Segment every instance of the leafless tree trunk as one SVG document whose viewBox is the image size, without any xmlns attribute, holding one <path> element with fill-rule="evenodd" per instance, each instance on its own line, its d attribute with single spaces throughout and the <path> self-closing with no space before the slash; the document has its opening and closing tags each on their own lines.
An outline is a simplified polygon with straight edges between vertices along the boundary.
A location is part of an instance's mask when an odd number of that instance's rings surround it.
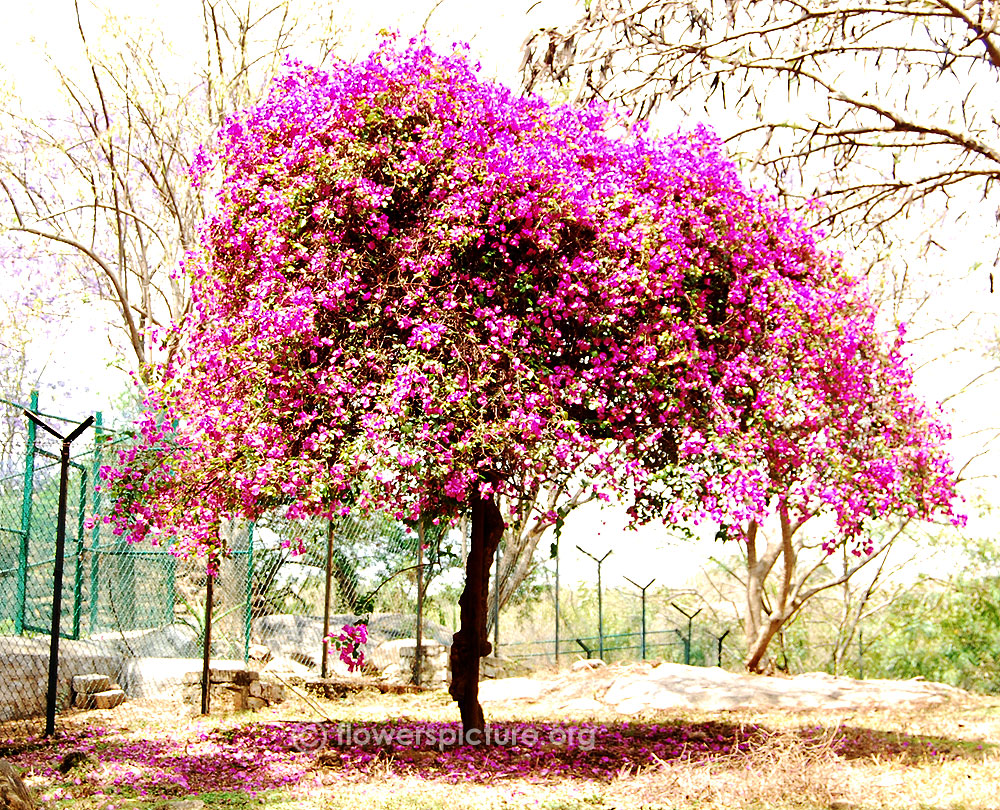
<svg viewBox="0 0 1000 810">
<path fill-rule="evenodd" d="M 860 621 L 867 615 L 888 551 L 902 534 L 909 521 L 892 530 L 870 555 L 852 556 L 842 543 L 838 546 L 844 553 L 842 569 L 837 571 L 829 567 L 830 554 L 801 530 L 811 517 L 791 519 L 787 504 L 783 503 L 778 507 L 778 525 L 770 538 L 765 537 L 761 527 L 752 521 L 745 529 L 746 566 L 745 579 L 739 577 L 746 594 L 744 629 L 746 648 L 744 664 L 750 672 L 758 672 L 765 668 L 769 646 L 810 600 L 831 589 L 847 586 L 858 573 L 874 565 L 878 569 L 861 596 L 860 605 L 852 605 L 840 626 L 837 649 L 847 649 Z"/>
<path fill-rule="evenodd" d="M 540 562 L 536 553 L 540 541 L 559 520 L 573 510 L 595 498 L 592 488 L 577 480 L 575 475 L 567 475 L 562 480 L 551 482 L 547 489 L 536 487 L 521 500 L 507 505 L 504 537 L 499 569 L 499 606 L 501 610 L 506 606 L 522 584 L 532 573 Z M 493 607 L 496 603 L 495 580 L 490 586 L 488 602 L 491 608 L 487 627 L 492 628 L 495 617 Z"/>
</svg>

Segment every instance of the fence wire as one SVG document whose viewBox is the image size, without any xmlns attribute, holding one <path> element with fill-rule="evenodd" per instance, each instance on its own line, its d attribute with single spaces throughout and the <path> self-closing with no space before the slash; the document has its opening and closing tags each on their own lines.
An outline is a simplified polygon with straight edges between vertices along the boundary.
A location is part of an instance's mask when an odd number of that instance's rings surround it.
<svg viewBox="0 0 1000 810">
<path fill-rule="evenodd" d="M 211 612 L 206 613 L 209 586 L 203 560 L 179 560 L 166 546 L 130 545 L 99 519 L 111 506 L 95 488 L 101 465 L 114 463 L 131 436 L 108 431 L 97 413 L 94 427 L 75 442 L 69 468 L 57 698 L 58 713 L 112 708 L 126 720 L 130 711 L 199 712 L 192 675 L 200 678 L 208 618 L 212 667 L 252 668 L 280 679 L 354 675 L 323 642 L 324 631 L 363 621 L 368 625 L 365 676 L 443 686 L 448 676 L 448 647 L 458 620 L 457 603 L 464 577 L 465 532 L 428 525 L 420 532 L 384 515 L 353 515 L 336 520 L 288 520 L 279 509 L 254 523 L 234 522 L 221 527 L 230 550 L 212 584 Z M 23 417 L 20 405 L 0 401 L 0 415 L 9 431 L 0 448 L 0 736 L 40 733 L 46 708 L 59 495 L 58 444 Z M 500 654 L 532 666 L 556 662 L 556 646 L 549 638 L 552 619 L 528 620 L 511 608 L 500 620 Z M 647 631 L 647 658 L 717 664 L 713 637 L 683 638 L 681 623 L 670 624 L 653 611 Z M 564 598 L 564 630 L 558 651 L 563 660 L 596 656 L 600 640 L 593 625 L 593 593 L 584 588 Z M 642 648 L 636 598 L 609 599 L 612 616 L 603 640 L 606 661 L 638 660 Z M 415 666 L 418 614 L 423 642 L 420 671 Z M 60 429 L 72 430 L 76 422 L 41 414 Z M 504 674 L 495 662 L 485 669 L 487 675 Z M 36 394 L 27 409 L 40 413 Z M 570 609 L 575 599 L 581 603 L 575 615 Z M 545 613 L 545 598 L 535 604 Z"/>
<path fill-rule="evenodd" d="M 235 522 L 222 527 L 230 553 L 223 561 L 212 588 L 210 651 L 213 666 L 253 666 L 288 676 L 347 675 L 335 652 L 324 657 L 323 631 L 362 621 L 369 623 L 368 674 L 407 680 L 412 677 L 412 656 L 418 585 L 425 591 L 422 632 L 427 648 L 445 649 L 451 640 L 462 560 L 461 535 L 427 526 L 422 545 L 418 532 L 382 515 L 291 521 L 279 510 L 254 524 Z M 207 577 L 203 561 L 177 559 L 166 546 L 130 545 L 99 519 L 111 507 L 94 487 L 102 464 L 114 463 L 130 437 L 106 430 L 98 413 L 94 429 L 75 442 L 69 468 L 61 605 L 57 711 L 88 710 L 126 699 L 116 711 L 127 714 L 130 704 L 184 700 L 184 685 L 200 669 L 206 630 Z M 13 735 L 41 731 L 46 706 L 59 497 L 59 446 L 22 416 L 22 407 L 39 415 L 37 395 L 25 406 L 0 400 L 7 435 L 0 451 L 0 725 Z M 97 702 L 74 677 L 91 675 L 102 693 L 123 693 Z M 443 656 L 427 656 L 439 671 L 424 670 L 424 681 L 442 680 Z M 74 421 L 40 413 L 58 429 L 73 430 Z"/>
</svg>

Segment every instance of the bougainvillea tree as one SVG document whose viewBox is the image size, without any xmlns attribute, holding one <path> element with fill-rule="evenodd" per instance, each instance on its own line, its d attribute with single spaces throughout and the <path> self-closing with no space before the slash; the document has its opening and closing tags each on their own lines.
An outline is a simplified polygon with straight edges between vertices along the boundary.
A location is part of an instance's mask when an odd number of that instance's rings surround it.
<svg viewBox="0 0 1000 810">
<path fill-rule="evenodd" d="M 578 469 L 600 492 L 635 498 L 637 520 L 661 514 L 666 493 L 686 500 L 688 517 L 749 520 L 767 510 L 772 489 L 756 444 L 762 419 L 797 419 L 798 390 L 785 412 L 776 399 L 758 402 L 766 364 L 813 325 L 812 296 L 838 271 L 799 222 L 741 184 L 715 137 L 703 128 L 659 142 L 602 110 L 553 107 L 477 77 L 461 52 L 441 57 L 419 42 L 399 50 L 389 41 L 364 61 L 321 70 L 292 63 L 265 102 L 229 120 L 203 166 L 218 187 L 217 205 L 184 269 L 192 276 L 195 303 L 178 354 L 150 399 L 140 441 L 105 478 L 119 496 L 113 521 L 134 540 L 170 532 L 182 549 L 220 553 L 217 522 L 237 513 L 252 518 L 282 502 L 292 517 L 381 508 L 407 520 L 471 513 L 472 534 L 452 660 L 452 692 L 467 730 L 485 724 L 478 700 L 479 657 L 488 654 L 485 596 L 489 565 L 504 527 L 496 499 L 517 496 L 567 469 Z M 930 511 L 946 503 L 946 487 L 918 505 Z M 899 497 L 858 506 L 895 509 Z"/>
<path fill-rule="evenodd" d="M 865 284 L 828 260 L 818 283 L 787 285 L 779 294 L 779 315 L 764 343 L 760 366 L 750 387 L 755 405 L 726 444 L 713 471 L 664 471 L 657 486 L 647 487 L 640 508 L 655 514 L 699 518 L 710 512 L 724 524 L 723 534 L 743 541 L 745 548 L 745 666 L 753 672 L 762 669 L 770 642 L 813 596 L 849 580 L 900 535 L 872 519 L 894 517 L 902 527 L 913 517 L 938 517 L 963 522 L 953 508 L 955 476 L 943 447 L 950 435 L 938 415 L 914 394 L 912 374 L 903 354 L 902 330 L 891 344 L 881 338 Z M 748 493 L 767 507 L 748 517 L 732 498 L 733 491 Z M 852 552 L 840 573 L 831 571 L 822 562 L 835 548 Z M 888 531 L 889 540 L 877 543 L 872 533 Z"/>
</svg>

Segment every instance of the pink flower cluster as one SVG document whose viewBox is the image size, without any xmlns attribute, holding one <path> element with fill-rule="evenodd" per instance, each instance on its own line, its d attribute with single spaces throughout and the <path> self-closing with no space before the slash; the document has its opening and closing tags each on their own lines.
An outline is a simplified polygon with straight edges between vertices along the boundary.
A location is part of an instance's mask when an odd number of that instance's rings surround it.
<svg viewBox="0 0 1000 810">
<path fill-rule="evenodd" d="M 364 645 L 368 642 L 367 624 L 344 624 L 336 636 L 332 633 L 325 638 L 333 647 L 339 651 L 339 658 L 347 667 L 349 672 L 359 671 L 364 667 L 365 661 Z"/>
<path fill-rule="evenodd" d="M 948 431 L 914 394 L 901 346 L 882 341 L 864 285 L 818 248 L 813 234 L 772 199 L 743 186 L 717 138 L 704 127 L 659 141 L 601 108 L 554 107 L 479 78 L 460 52 L 443 57 L 418 42 L 401 51 L 388 42 L 365 60 L 324 71 L 291 62 L 264 102 L 225 123 L 214 155 L 222 177 L 216 207 L 184 265 L 193 280 L 194 308 L 181 330 L 182 348 L 149 398 L 137 445 L 101 477 L 118 499 L 111 522 L 133 540 L 170 531 L 183 550 L 218 549 L 217 521 L 239 514 L 252 518 L 283 503 L 292 517 L 379 507 L 401 518 L 455 514 L 472 492 L 515 495 L 574 468 L 603 492 L 633 498 L 635 519 L 711 519 L 729 524 L 760 517 L 777 502 L 806 514 L 829 508 L 843 533 L 860 536 L 864 520 L 892 513 L 951 515 L 954 479 L 943 445 Z"/>
</svg>

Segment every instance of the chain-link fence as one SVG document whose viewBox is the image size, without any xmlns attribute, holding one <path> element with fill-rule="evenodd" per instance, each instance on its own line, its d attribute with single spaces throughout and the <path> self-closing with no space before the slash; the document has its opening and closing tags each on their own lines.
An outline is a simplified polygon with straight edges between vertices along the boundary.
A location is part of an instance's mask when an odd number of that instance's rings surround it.
<svg viewBox="0 0 1000 810">
<path fill-rule="evenodd" d="M 407 681 L 411 676 L 419 601 L 425 649 L 434 649 L 421 674 L 424 681 L 443 680 L 445 661 L 440 653 L 451 640 L 463 556 L 461 532 L 446 532 L 430 525 L 422 533 L 381 515 L 300 521 L 285 520 L 280 510 L 255 524 L 235 523 L 221 527 L 230 550 L 210 588 L 203 560 L 178 560 L 166 546 L 130 545 L 99 519 L 109 508 L 94 486 L 102 464 L 114 463 L 130 436 L 107 430 L 98 413 L 93 428 L 74 442 L 68 468 L 56 703 L 56 711 L 111 706 L 124 699 L 122 709 L 157 701 L 198 703 L 191 694 L 192 674 L 200 673 L 207 634 L 212 667 L 253 665 L 287 678 L 347 674 L 346 667 L 323 640 L 326 633 L 363 620 L 369 625 L 368 673 Z M 23 415 L 25 409 L 58 430 L 73 430 L 76 422 L 40 412 L 36 394 L 28 405 L 0 401 L 0 414 L 9 433 L 0 460 L 0 722 L 14 733 L 41 731 L 47 701 L 60 495 L 60 445 Z"/>
<path fill-rule="evenodd" d="M 210 583 L 203 560 L 179 560 L 166 546 L 130 545 L 99 519 L 111 506 L 95 488 L 102 464 L 113 464 L 131 435 L 108 430 L 97 413 L 93 426 L 74 442 L 68 466 L 56 710 L 92 710 L 125 701 L 116 711 L 127 715 L 131 707 L 176 713 L 178 702 L 194 713 L 202 708 L 198 693 L 207 639 L 211 665 L 222 670 L 250 667 L 281 680 L 353 675 L 324 637 L 360 620 L 368 625 L 365 674 L 389 681 L 444 685 L 448 676 L 448 646 L 458 621 L 457 601 L 462 588 L 467 534 L 462 528 L 410 527 L 380 514 L 291 521 L 278 510 L 253 524 L 236 522 L 220 527 L 230 551 Z M 0 412 L 9 434 L 0 451 L 0 721 L 18 733 L 39 731 L 46 716 L 60 495 L 59 443 L 23 415 L 25 408 L 60 431 L 74 429 L 76 422 L 40 412 L 36 394 L 27 407 L 0 401 Z M 609 662 L 648 659 L 710 665 L 738 660 L 711 622 L 691 619 L 666 589 L 650 589 L 648 615 L 643 618 L 638 596 L 623 589 L 606 588 L 599 600 L 594 587 L 563 588 L 559 609 L 557 589 L 536 583 L 532 597 L 503 609 L 495 636 L 500 655 L 530 668 L 598 656 Z M 518 670 L 493 659 L 483 666 L 490 677 Z M 259 703 L 268 694 L 257 689 Z"/>
</svg>

